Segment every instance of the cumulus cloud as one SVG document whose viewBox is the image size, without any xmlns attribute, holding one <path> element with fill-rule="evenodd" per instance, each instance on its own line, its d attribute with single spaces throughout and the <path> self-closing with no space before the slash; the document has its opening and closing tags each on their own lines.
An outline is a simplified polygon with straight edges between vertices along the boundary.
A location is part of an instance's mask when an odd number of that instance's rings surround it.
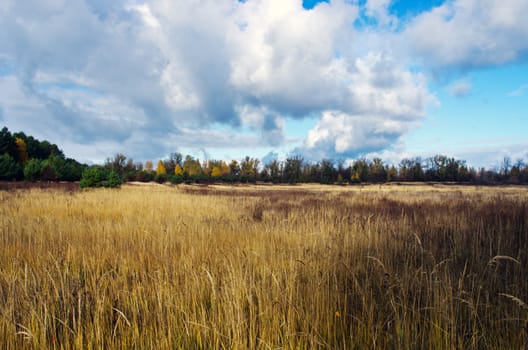
<svg viewBox="0 0 528 350">
<path fill-rule="evenodd" d="M 435 103 L 437 99 L 428 92 L 424 76 L 419 73 L 411 73 L 386 56 L 370 54 L 365 57 L 357 58 L 354 67 L 349 73 L 348 99 L 341 110 L 327 110 L 322 113 L 322 117 L 315 127 L 309 132 L 304 144 L 298 151 L 308 155 L 314 159 L 324 157 L 338 157 L 342 156 L 351 157 L 387 148 L 397 142 L 402 135 L 418 125 L 421 120 L 425 115 L 427 106 Z"/>
<path fill-rule="evenodd" d="M 433 68 L 448 67 L 455 69 L 467 69 L 522 61 L 526 60 L 528 52 L 528 22 L 524 16 L 528 11 L 528 2 L 524 0 L 458 0 L 447 1 L 442 5 L 419 15 L 412 19 L 405 29 L 404 34 L 406 41 L 417 55 L 428 65 L 432 65 Z"/>
<path fill-rule="evenodd" d="M 285 141 L 285 118 L 301 118 L 320 114 L 329 109 L 363 116 L 364 123 L 368 122 L 367 113 L 374 113 L 378 119 L 387 111 L 411 120 L 423 112 L 423 92 L 415 92 L 414 76 L 402 74 L 402 67 L 379 57 L 376 51 L 358 59 L 354 44 L 360 39 L 350 27 L 358 15 L 358 6 L 341 0 L 320 4 L 308 12 L 300 1 L 275 0 L 178 2 L 163 0 L 134 3 L 116 3 L 68 1 L 10 3 L 2 9 L 4 45 L 1 54 L 20 63 L 14 76 L 23 88 L 25 96 L 42 109 L 38 114 L 45 115 L 48 124 L 59 126 L 71 140 L 88 146 L 110 140 L 132 145 L 143 136 L 148 144 L 159 134 L 176 135 L 172 147 L 185 143 L 212 143 L 202 137 L 226 138 L 208 127 L 217 124 L 229 125 L 234 131 L 230 137 L 247 128 L 253 132 L 252 140 L 239 140 L 241 145 L 264 143 L 277 147 Z M 12 108 L 8 111 L 19 118 L 31 118 L 20 109 Z M 337 151 L 348 151 L 357 147 L 350 143 L 350 147 L 338 147 Z M 369 9 L 379 14 L 381 3 Z M 403 77 L 405 83 L 396 82 Z"/>
<path fill-rule="evenodd" d="M 247 1 L 235 20 L 241 24 L 229 36 L 229 41 L 234 47 L 233 57 L 230 61 L 230 82 L 240 91 L 245 91 L 243 98 L 247 102 L 267 105 L 291 117 L 302 117 L 308 113 L 320 110 L 330 104 L 343 103 L 346 98 L 346 77 L 340 74 L 346 70 L 346 62 L 335 54 L 341 46 L 340 40 L 352 40 L 351 32 L 347 29 L 357 16 L 357 8 L 342 1 L 336 1 L 329 4 L 320 4 L 311 11 L 304 10 L 298 1 Z"/>
<path fill-rule="evenodd" d="M 66 153 L 81 158 L 100 159 L 119 151 L 140 159 L 160 157 L 180 147 L 253 148 L 260 146 L 278 147 L 288 142 L 285 125 L 289 118 L 321 118 L 297 150 L 304 154 L 325 157 L 350 156 L 380 151 L 396 143 L 425 117 L 426 107 L 436 101 L 428 90 L 424 67 L 411 70 L 415 54 L 437 66 L 463 65 L 478 66 L 520 60 L 527 51 L 527 26 L 521 15 L 528 5 L 522 0 L 493 1 L 459 0 L 446 3 L 405 23 L 388 14 L 389 0 L 369 0 L 364 4 L 343 0 L 320 3 L 311 10 L 304 9 L 300 0 L 212 0 L 190 1 L 153 0 L 91 0 L 9 1 L 0 4 L 0 101 L 5 121 L 11 129 L 25 131 L 63 143 Z M 376 26 L 357 29 L 354 23 L 366 16 L 374 20 Z"/>
<path fill-rule="evenodd" d="M 351 115 L 340 112 L 332 111 L 327 111 L 315 127 L 309 132 L 303 147 L 297 150 L 297 152 L 304 154 L 311 160 L 315 160 L 323 158 L 329 158 L 344 157 L 353 158 L 359 155 L 365 154 L 384 149 L 398 141 L 399 137 L 417 124 L 404 119 L 389 119 L 382 116 L 371 116 Z"/>
</svg>

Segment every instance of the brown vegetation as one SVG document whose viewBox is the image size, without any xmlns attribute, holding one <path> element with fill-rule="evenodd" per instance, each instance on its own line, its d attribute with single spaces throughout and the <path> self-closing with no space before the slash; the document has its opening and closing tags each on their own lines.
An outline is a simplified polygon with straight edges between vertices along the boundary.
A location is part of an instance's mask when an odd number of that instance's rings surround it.
<svg viewBox="0 0 528 350">
<path fill-rule="evenodd" d="M 240 348 L 461 349 L 506 348 L 519 349 L 528 347 L 528 191 L 524 188 L 492 188 L 429 186 L 293 187 L 240 186 L 174 187 L 156 185 L 74 192 L 36 189 L 0 192 L 0 349 L 82 348 Z"/>
<path fill-rule="evenodd" d="M 79 182 L 53 182 L 49 181 L 29 182 L 3 181 L 0 181 L 0 191 L 14 191 L 24 189 L 53 189 L 67 191 L 80 191 Z"/>
</svg>

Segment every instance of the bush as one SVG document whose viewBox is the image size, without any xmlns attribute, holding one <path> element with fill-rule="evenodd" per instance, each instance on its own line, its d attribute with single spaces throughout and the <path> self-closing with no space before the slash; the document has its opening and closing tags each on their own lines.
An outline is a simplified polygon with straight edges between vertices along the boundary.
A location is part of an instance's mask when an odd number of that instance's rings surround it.
<svg viewBox="0 0 528 350">
<path fill-rule="evenodd" d="M 184 179 L 182 175 L 170 175 L 168 178 L 169 182 L 172 184 L 179 184 L 183 183 Z"/>
<path fill-rule="evenodd" d="M 41 169 L 41 163 L 42 162 L 37 159 L 30 159 L 26 164 L 23 171 L 25 180 L 30 181 L 35 181 L 39 179 L 40 179 Z"/>
<path fill-rule="evenodd" d="M 135 180 L 141 182 L 149 182 L 154 180 L 154 174 L 150 172 L 142 170 L 137 173 L 136 176 Z"/>
<path fill-rule="evenodd" d="M 154 180 L 158 183 L 160 183 L 161 184 L 166 182 L 167 180 L 167 174 L 165 173 L 160 173 L 156 175 Z"/>
<path fill-rule="evenodd" d="M 108 171 L 100 167 L 94 166 L 96 167 L 90 167 L 84 170 L 80 182 L 80 188 L 97 187 L 102 187 L 107 178 Z"/>
<path fill-rule="evenodd" d="M 111 171 L 108 175 L 106 180 L 103 185 L 108 188 L 118 188 L 121 186 L 122 182 L 122 180 L 116 171 Z"/>
<path fill-rule="evenodd" d="M 130 171 L 125 172 L 122 179 L 123 179 L 123 183 L 124 182 L 136 181 L 138 177 L 139 171 L 134 170 L 130 170 Z"/>
<path fill-rule="evenodd" d="M 101 167 L 96 166 L 87 168 L 83 173 L 80 183 L 80 188 L 99 187 L 114 188 L 118 188 L 122 185 L 122 180 L 118 173 L 114 171 L 110 171 Z"/>
</svg>

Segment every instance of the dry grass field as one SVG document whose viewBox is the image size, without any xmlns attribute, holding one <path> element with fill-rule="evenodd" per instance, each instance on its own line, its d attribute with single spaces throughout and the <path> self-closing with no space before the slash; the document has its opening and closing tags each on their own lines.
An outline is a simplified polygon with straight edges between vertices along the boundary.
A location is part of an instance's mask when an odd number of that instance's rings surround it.
<svg viewBox="0 0 528 350">
<path fill-rule="evenodd" d="M 528 347 L 528 189 L 520 187 L 492 187 L 403 185 L 339 186 L 194 186 L 128 185 L 119 190 L 66 191 L 55 189 L 22 189 L 0 192 L 0 349 L 10 349 L 432 349 L 522 349 Z"/>
</svg>

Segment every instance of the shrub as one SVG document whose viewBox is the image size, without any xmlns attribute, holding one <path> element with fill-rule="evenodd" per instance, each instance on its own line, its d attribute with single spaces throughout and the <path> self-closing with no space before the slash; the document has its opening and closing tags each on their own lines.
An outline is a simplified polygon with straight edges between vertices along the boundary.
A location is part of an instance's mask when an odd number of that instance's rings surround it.
<svg viewBox="0 0 528 350">
<path fill-rule="evenodd" d="M 103 185 L 108 188 L 118 188 L 121 186 L 122 182 L 122 180 L 116 171 L 111 171 L 108 175 L 106 180 Z"/>
<path fill-rule="evenodd" d="M 170 175 L 168 178 L 169 182 L 172 184 L 179 184 L 183 183 L 184 179 L 182 175 Z"/>
<path fill-rule="evenodd" d="M 41 163 L 42 162 L 37 159 L 30 159 L 26 164 L 23 171 L 25 180 L 30 181 L 35 181 L 39 179 L 40 178 L 41 170 Z"/>
<path fill-rule="evenodd" d="M 121 186 L 122 182 L 121 178 L 116 171 L 110 171 L 101 167 L 96 166 L 87 168 L 83 173 L 80 183 L 80 188 L 96 187 L 117 188 Z"/>
<path fill-rule="evenodd" d="M 149 182 L 154 180 L 154 174 L 151 172 L 142 170 L 137 173 L 136 176 L 135 180 L 141 182 Z"/>
<path fill-rule="evenodd" d="M 167 174 L 165 173 L 158 173 L 160 174 L 156 174 L 154 179 L 156 182 L 161 184 L 166 182 L 167 180 Z"/>
<path fill-rule="evenodd" d="M 82 188 L 93 187 L 97 187 L 101 184 L 105 177 L 103 171 L 103 169 L 98 167 L 90 167 L 86 169 L 83 172 L 80 182 L 80 187 Z"/>
<path fill-rule="evenodd" d="M 125 173 L 123 177 L 123 182 L 136 181 L 138 177 L 139 171 L 133 170 L 125 172 Z"/>
</svg>

